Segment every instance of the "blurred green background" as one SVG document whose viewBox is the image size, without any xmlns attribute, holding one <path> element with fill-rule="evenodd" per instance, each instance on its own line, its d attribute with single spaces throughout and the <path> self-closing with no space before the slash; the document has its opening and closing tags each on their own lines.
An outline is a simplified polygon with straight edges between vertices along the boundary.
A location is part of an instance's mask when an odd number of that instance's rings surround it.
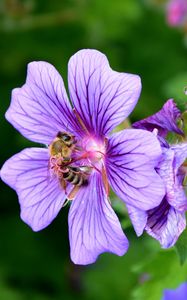
<svg viewBox="0 0 187 300">
<path fill-rule="evenodd" d="M 67 60 L 78 50 L 84 48 L 94 48 L 104 52 L 107 56 L 114 70 L 139 74 L 142 78 L 143 90 L 138 104 L 131 117 L 132 122 L 157 111 L 168 98 L 174 98 L 182 109 L 187 98 L 184 94 L 184 88 L 187 84 L 187 49 L 185 45 L 185 35 L 182 29 L 169 28 L 165 22 L 164 1 L 114 0 L 0 0 L 0 105 L 1 165 L 8 158 L 21 150 L 34 144 L 23 138 L 4 118 L 4 114 L 10 103 L 11 90 L 15 87 L 21 86 L 25 80 L 27 63 L 34 60 L 44 60 L 54 64 L 62 75 L 67 85 Z M 19 219 L 19 206 L 15 192 L 1 182 L 0 198 L 0 300 L 33 300 L 88 299 L 160 300 L 164 288 L 176 287 L 180 282 L 187 280 L 187 265 L 180 266 L 175 250 L 161 251 L 159 244 L 146 235 L 137 239 L 127 219 L 123 205 L 113 195 L 113 205 L 120 218 L 130 242 L 129 252 L 123 257 L 119 257 L 109 254 L 103 254 L 94 265 L 83 267 L 73 265 L 70 261 L 67 228 L 68 207 L 64 208 L 53 223 L 43 231 L 35 233 Z"/>
</svg>

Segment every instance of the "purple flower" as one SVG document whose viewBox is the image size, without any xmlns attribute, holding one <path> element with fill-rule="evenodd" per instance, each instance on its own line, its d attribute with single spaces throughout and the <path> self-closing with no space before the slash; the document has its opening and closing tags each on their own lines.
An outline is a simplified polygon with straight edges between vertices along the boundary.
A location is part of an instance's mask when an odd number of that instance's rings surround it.
<svg viewBox="0 0 187 300">
<path fill-rule="evenodd" d="M 164 295 L 163 300 L 186 300 L 187 296 L 187 283 L 182 283 L 184 284 L 181 284 L 178 288 L 174 290 L 170 289 L 166 289 L 164 292 Z"/>
<path fill-rule="evenodd" d="M 130 129 L 109 135 L 115 126 L 121 122 L 130 114 L 137 102 L 141 89 L 140 77 L 134 75 L 112 71 L 104 54 L 94 50 L 81 50 L 70 59 L 68 67 L 68 79 L 70 96 L 74 109 L 72 109 L 65 90 L 62 78 L 52 65 L 45 62 L 33 62 L 29 64 L 26 83 L 22 87 L 13 90 L 11 104 L 6 114 L 7 120 L 26 137 L 33 141 L 46 144 L 47 148 L 30 148 L 22 151 L 6 161 L 1 170 L 1 179 L 17 191 L 21 210 L 21 218 L 35 231 L 41 230 L 51 223 L 65 203 L 66 198 L 72 200 L 69 215 L 69 235 L 71 251 L 71 258 L 75 264 L 86 264 L 93 263 L 101 252 L 111 252 L 121 256 L 128 250 L 128 241 L 124 234 L 108 199 L 108 181 L 113 189 L 120 198 L 127 203 L 143 210 L 147 210 L 159 205 L 163 197 L 165 190 L 161 179 L 154 169 L 158 162 L 161 154 L 161 148 L 156 136 L 152 133 L 142 130 Z"/>
<path fill-rule="evenodd" d="M 173 99 L 169 99 L 164 105 L 160 111 L 159 111 L 155 114 L 140 121 L 133 123 L 133 128 L 146 129 L 144 130 L 152 131 L 156 128 L 158 131 L 158 136 L 165 138 L 168 132 L 173 132 L 178 134 L 183 135 L 183 131 L 177 126 L 177 122 L 181 117 L 181 113 L 179 109 L 177 107 Z"/>
<path fill-rule="evenodd" d="M 174 27 L 183 25 L 184 22 L 187 16 L 187 1 L 185 0 L 169 0 L 167 6 L 167 21 L 170 26 Z"/>
<path fill-rule="evenodd" d="M 161 142 L 163 154 L 156 168 L 158 173 L 163 180 L 166 187 L 166 193 L 160 205 L 152 209 L 145 211 L 127 205 L 129 213 L 137 235 L 141 235 L 144 229 L 152 236 L 160 242 L 163 248 L 167 248 L 173 246 L 184 229 L 185 229 L 186 225 L 185 211 L 187 210 L 187 199 L 183 185 L 186 174 L 186 169 L 183 165 L 187 156 L 187 143 L 169 146 L 165 147 L 165 143 Z M 132 125 L 137 128 L 144 128 L 151 131 L 155 127 L 160 138 L 164 138 L 169 130 L 178 133 L 183 133 L 177 128 L 176 121 L 181 116 L 173 100 L 169 100 L 159 112 L 152 116 Z"/>
</svg>

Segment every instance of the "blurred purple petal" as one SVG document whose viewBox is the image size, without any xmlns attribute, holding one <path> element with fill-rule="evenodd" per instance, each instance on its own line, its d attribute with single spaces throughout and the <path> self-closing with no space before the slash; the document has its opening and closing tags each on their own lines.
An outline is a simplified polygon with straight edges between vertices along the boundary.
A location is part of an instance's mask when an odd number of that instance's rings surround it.
<svg viewBox="0 0 187 300">
<path fill-rule="evenodd" d="M 159 163 L 157 167 L 157 171 L 163 180 L 166 188 L 166 194 L 162 202 L 156 207 L 146 212 L 147 216 L 147 222 L 145 227 L 146 216 L 140 210 L 130 207 L 129 214 L 137 235 L 141 234 L 144 228 L 153 237 L 159 241 L 163 248 L 167 248 L 173 246 L 176 242 L 178 238 L 183 231 L 186 227 L 185 209 L 187 211 L 187 199 L 184 191 L 183 184 L 184 175 L 181 175 L 181 170 L 178 165 L 177 169 L 174 163 L 177 156 L 178 152 L 175 153 L 172 149 L 163 148 L 162 158 Z"/>
<path fill-rule="evenodd" d="M 178 26 L 184 25 L 183 24 L 187 16 L 187 1 L 185 0 L 169 0 L 167 6 L 167 21 L 169 25 L 173 27 Z"/>
<path fill-rule="evenodd" d="M 46 62 L 33 62 L 28 64 L 27 79 L 25 84 L 20 88 L 13 89 L 11 104 L 6 114 L 6 117 L 9 122 L 27 138 L 36 142 L 47 144 L 51 142 L 56 135 L 58 131 L 66 131 L 73 132 L 77 129 L 76 120 L 71 108 L 65 89 L 63 81 L 60 75 L 52 65 Z"/>
<path fill-rule="evenodd" d="M 180 144 L 172 145 L 171 148 L 175 153 L 174 167 L 177 169 L 184 163 L 187 158 L 187 143 L 184 143 Z"/>
<path fill-rule="evenodd" d="M 162 300 L 186 300 L 187 298 L 187 284 L 186 282 L 182 284 L 177 288 L 175 289 L 166 289 L 164 292 L 164 298 L 163 296 Z"/>
<path fill-rule="evenodd" d="M 87 264 L 94 263 L 98 256 L 100 254 L 104 252 L 111 252 L 121 256 L 128 250 L 128 241 L 121 228 L 119 221 L 110 204 L 104 189 L 101 176 L 99 173 L 93 173 L 89 179 L 89 185 L 80 189 L 75 199 L 72 203 L 69 214 L 69 235 L 71 250 L 71 258 L 74 263 L 79 264 Z"/>
<path fill-rule="evenodd" d="M 128 210 L 129 216 L 133 225 L 135 231 L 137 235 L 137 236 L 141 236 L 145 228 L 147 221 L 147 212 L 134 207 L 129 205 L 126 205 L 126 206 Z"/>
<path fill-rule="evenodd" d="M 88 130 L 88 131 L 97 135 L 104 135 L 111 131 L 116 126 L 124 120 L 132 111 L 136 104 L 140 94 L 141 88 L 141 82 L 139 76 L 130 74 L 116 72 L 111 69 L 105 55 L 98 51 L 94 50 L 81 50 L 71 57 L 68 68 L 69 72 L 68 77 L 70 95 L 75 108 Z"/>
<path fill-rule="evenodd" d="M 1 179 L 13 188 L 17 192 L 21 209 L 21 217 L 34 231 L 38 231 L 44 228 L 51 223 L 61 209 L 66 198 L 65 192 L 60 186 L 59 182 L 56 177 L 50 177 L 49 168 L 48 164 L 49 158 L 48 149 L 30 148 L 30 149 L 26 149 L 15 155 L 5 162 L 1 170 Z"/>
<path fill-rule="evenodd" d="M 176 210 L 171 206 L 169 204 L 166 199 L 167 198 L 164 198 L 161 204 L 157 207 L 149 211 L 148 212 L 148 218 L 146 227 L 146 231 L 153 237 L 155 238 L 159 241 L 163 248 L 167 248 L 173 246 L 176 242 L 178 238 L 183 231 L 186 227 L 186 222 L 185 213 L 183 212 L 181 213 Z"/>
<path fill-rule="evenodd" d="M 164 137 L 166 136 L 169 131 L 174 132 L 178 134 L 183 135 L 183 131 L 177 126 L 177 121 L 181 116 L 180 110 L 177 107 L 173 99 L 169 99 L 164 105 L 160 111 L 153 115 L 137 122 L 133 123 L 133 128 L 135 128 L 144 129 L 149 131 L 153 131 L 154 127 L 158 129 L 158 135 Z"/>
<path fill-rule="evenodd" d="M 152 133 L 142 130 L 132 129 L 128 129 L 112 135 L 109 140 L 106 161 L 106 165 L 109 181 L 113 189 L 122 200 L 128 204 L 143 210 L 147 210 L 159 205 L 162 200 L 165 193 L 165 189 L 162 181 L 160 177 L 156 172 L 154 168 L 157 165 L 161 155 L 161 148 L 156 136 Z"/>
<path fill-rule="evenodd" d="M 181 176 L 182 168 L 180 171 L 178 163 L 185 161 L 181 159 L 182 157 L 184 160 L 184 154 L 186 147 L 180 146 L 182 147 L 177 147 L 180 145 L 177 145 L 173 148 L 177 149 L 175 153 L 172 148 L 168 149 L 167 150 L 163 149 L 163 155 L 158 167 L 158 172 L 159 174 L 162 178 L 165 184 L 166 188 L 166 190 L 167 200 L 170 205 L 176 209 L 183 212 L 185 210 L 187 210 L 187 198 L 185 194 L 183 186 L 183 182 L 181 180 Z M 176 168 L 176 163 L 174 162 L 177 162 L 177 166 Z M 186 156 L 187 158 L 187 154 L 186 152 Z"/>
</svg>

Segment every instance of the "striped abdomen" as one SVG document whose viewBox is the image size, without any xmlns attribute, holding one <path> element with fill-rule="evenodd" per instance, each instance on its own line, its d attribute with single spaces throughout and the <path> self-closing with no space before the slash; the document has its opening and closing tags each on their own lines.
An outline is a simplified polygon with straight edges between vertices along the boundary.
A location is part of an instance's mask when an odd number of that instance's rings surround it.
<svg viewBox="0 0 187 300">
<path fill-rule="evenodd" d="M 68 166 L 70 167 L 66 168 L 67 171 L 65 172 L 63 172 L 63 178 L 64 180 L 69 182 L 74 185 L 79 186 L 87 184 L 87 180 L 86 175 L 82 172 L 80 168 Z"/>
</svg>

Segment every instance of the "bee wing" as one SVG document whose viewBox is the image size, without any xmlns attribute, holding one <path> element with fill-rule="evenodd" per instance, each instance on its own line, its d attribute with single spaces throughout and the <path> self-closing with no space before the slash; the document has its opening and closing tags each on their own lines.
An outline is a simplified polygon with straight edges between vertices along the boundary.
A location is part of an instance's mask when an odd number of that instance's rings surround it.
<svg viewBox="0 0 187 300">
<path fill-rule="evenodd" d="M 88 166 L 80 166 L 79 168 L 81 172 L 88 174 L 90 174 L 93 168 Z"/>
</svg>

